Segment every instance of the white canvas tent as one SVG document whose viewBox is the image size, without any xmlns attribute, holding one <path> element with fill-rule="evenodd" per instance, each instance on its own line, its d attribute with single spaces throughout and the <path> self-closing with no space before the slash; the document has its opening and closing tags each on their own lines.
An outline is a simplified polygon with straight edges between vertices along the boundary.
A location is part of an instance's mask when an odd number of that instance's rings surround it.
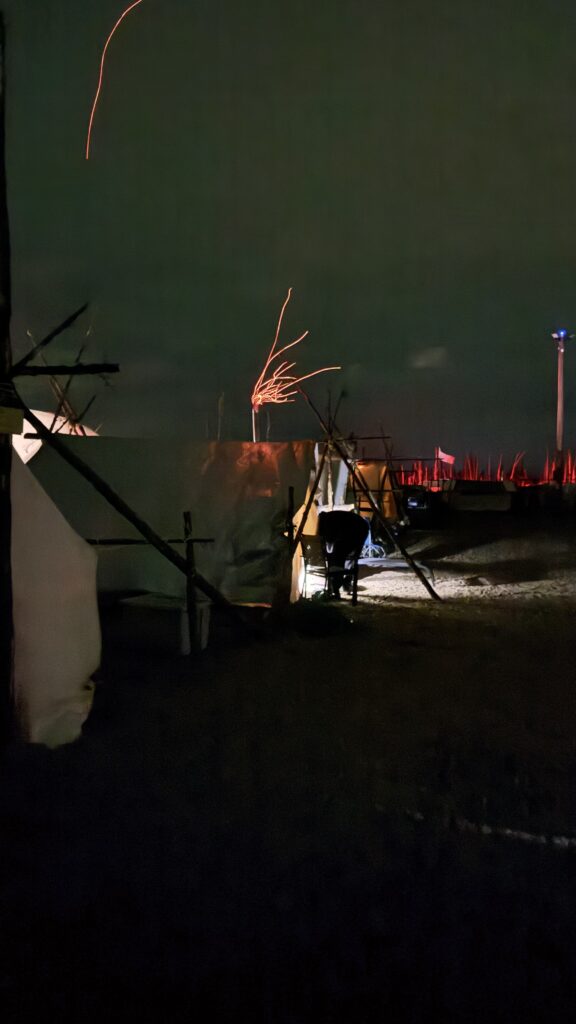
<svg viewBox="0 0 576 1024">
<path fill-rule="evenodd" d="M 93 686 L 90 679 L 100 662 L 100 633 L 96 591 L 96 558 L 92 550 L 72 529 L 22 461 L 14 453 L 11 474 L 12 533 L 11 544 L 14 636 L 14 680 L 20 727 L 26 740 L 54 746 L 77 739 L 91 706 Z"/>
<path fill-rule="evenodd" d="M 77 435 L 83 433 L 88 436 L 97 436 L 96 431 L 83 425 L 73 424 L 66 417 L 43 411 L 31 410 L 34 414 L 44 425 L 47 429 L 60 435 Z M 23 462 L 28 463 L 41 449 L 44 442 L 36 436 L 26 436 L 34 434 L 34 427 L 24 418 L 22 433 L 13 435 L 12 440 L 13 447 Z"/>
<path fill-rule="evenodd" d="M 60 440 L 94 470 L 164 539 L 183 538 L 182 513 L 190 510 L 194 537 L 214 538 L 214 543 L 196 546 L 196 569 L 230 601 L 241 603 L 273 603 L 287 546 L 285 528 L 289 488 L 293 486 L 295 508 L 302 503 L 314 464 L 314 443 L 309 441 L 276 443 L 228 442 L 194 442 L 178 440 L 142 440 L 94 437 L 69 437 Z M 186 577 L 151 546 L 106 546 L 106 541 L 139 539 L 139 533 L 49 446 L 44 446 L 31 462 L 34 474 L 81 537 L 98 541 L 98 586 L 101 591 L 147 591 L 185 599 Z"/>
</svg>

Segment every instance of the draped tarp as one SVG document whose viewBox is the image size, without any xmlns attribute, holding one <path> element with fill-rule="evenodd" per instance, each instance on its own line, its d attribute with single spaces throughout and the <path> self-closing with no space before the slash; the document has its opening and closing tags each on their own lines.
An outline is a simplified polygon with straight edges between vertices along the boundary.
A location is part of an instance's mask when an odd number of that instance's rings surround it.
<svg viewBox="0 0 576 1024">
<path fill-rule="evenodd" d="M 14 676 L 17 706 L 22 733 L 27 740 L 54 746 L 77 739 L 91 706 L 93 686 L 90 679 L 100 662 L 100 633 L 96 589 L 96 555 L 73 530 L 18 456 L 13 454 L 11 477 L 12 527 L 11 547 L 14 631 Z"/>
<path fill-rule="evenodd" d="M 191 511 L 193 536 L 214 539 L 212 544 L 194 546 L 197 569 L 231 601 L 268 602 L 274 600 L 287 549 L 285 530 L 290 487 L 294 488 L 295 508 L 302 504 L 314 465 L 314 443 L 307 441 L 272 443 L 232 442 L 201 442 L 91 437 L 61 439 L 87 463 L 164 539 L 178 540 L 183 537 L 183 512 Z M 30 463 L 31 468 L 76 531 L 83 537 L 99 541 L 99 590 L 106 591 L 144 590 L 181 597 L 185 594 L 185 577 L 151 546 L 106 547 L 105 540 L 139 538 L 138 532 L 47 444 Z M 182 553 L 183 545 L 174 545 Z"/>
</svg>

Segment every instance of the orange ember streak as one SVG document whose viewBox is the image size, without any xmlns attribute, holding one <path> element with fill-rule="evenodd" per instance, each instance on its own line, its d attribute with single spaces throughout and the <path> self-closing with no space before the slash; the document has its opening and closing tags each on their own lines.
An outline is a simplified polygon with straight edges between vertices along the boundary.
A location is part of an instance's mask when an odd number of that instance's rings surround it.
<svg viewBox="0 0 576 1024">
<path fill-rule="evenodd" d="M 340 366 L 325 367 L 299 377 L 294 376 L 288 372 L 296 366 L 295 362 L 283 361 L 272 370 L 270 377 L 265 378 L 273 362 L 289 349 L 300 343 L 310 333 L 306 330 L 301 336 L 279 349 L 276 348 L 278 342 L 284 314 L 292 293 L 292 288 L 289 288 L 279 316 L 274 340 L 262 371 L 255 384 L 251 398 L 253 408 L 257 409 L 265 404 L 281 404 L 295 401 L 294 397 L 298 392 L 298 384 L 305 380 L 324 372 L 341 369 Z"/>
<path fill-rule="evenodd" d="M 129 13 L 132 10 L 140 4 L 143 0 L 135 0 L 124 11 L 118 19 L 108 37 L 103 49 L 100 64 L 99 78 L 90 116 L 88 129 L 85 156 L 87 161 L 89 159 L 92 129 L 96 110 L 102 86 L 104 66 L 107 50 L 110 43 L 117 29 L 123 20 Z"/>
</svg>

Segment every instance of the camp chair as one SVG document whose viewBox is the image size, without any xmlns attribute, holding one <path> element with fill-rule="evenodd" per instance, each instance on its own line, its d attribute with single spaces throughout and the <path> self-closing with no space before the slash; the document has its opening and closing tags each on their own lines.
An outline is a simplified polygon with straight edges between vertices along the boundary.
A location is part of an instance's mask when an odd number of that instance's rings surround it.
<svg viewBox="0 0 576 1024">
<path fill-rule="evenodd" d="M 325 593 L 334 597 L 339 597 L 340 586 L 351 594 L 351 603 L 355 606 L 358 600 L 358 587 L 359 559 L 361 552 L 352 552 L 350 558 L 343 559 L 344 565 L 330 564 L 329 553 L 326 549 L 324 553 L 325 571 Z"/>
</svg>

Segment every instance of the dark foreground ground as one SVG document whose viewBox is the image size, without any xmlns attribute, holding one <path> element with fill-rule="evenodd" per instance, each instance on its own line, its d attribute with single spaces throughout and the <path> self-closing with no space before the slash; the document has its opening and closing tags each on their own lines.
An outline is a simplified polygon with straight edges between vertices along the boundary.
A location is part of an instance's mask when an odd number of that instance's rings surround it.
<svg viewBox="0 0 576 1024">
<path fill-rule="evenodd" d="M 0 994 L 4 1020 L 102 1021 L 103 1015 L 162 1021 L 249 1021 L 279 1024 L 440 1020 L 444 1022 L 554 1021 L 573 1016 L 576 999 L 576 849 L 464 831 L 462 821 L 544 836 L 576 836 L 576 698 L 574 624 L 576 605 L 567 600 L 535 604 L 423 602 L 294 609 L 283 625 L 260 641 L 229 643 L 195 661 L 162 661 L 111 652 L 83 740 L 54 752 L 32 747 L 10 751 L 0 782 L 2 944 Z"/>
</svg>

